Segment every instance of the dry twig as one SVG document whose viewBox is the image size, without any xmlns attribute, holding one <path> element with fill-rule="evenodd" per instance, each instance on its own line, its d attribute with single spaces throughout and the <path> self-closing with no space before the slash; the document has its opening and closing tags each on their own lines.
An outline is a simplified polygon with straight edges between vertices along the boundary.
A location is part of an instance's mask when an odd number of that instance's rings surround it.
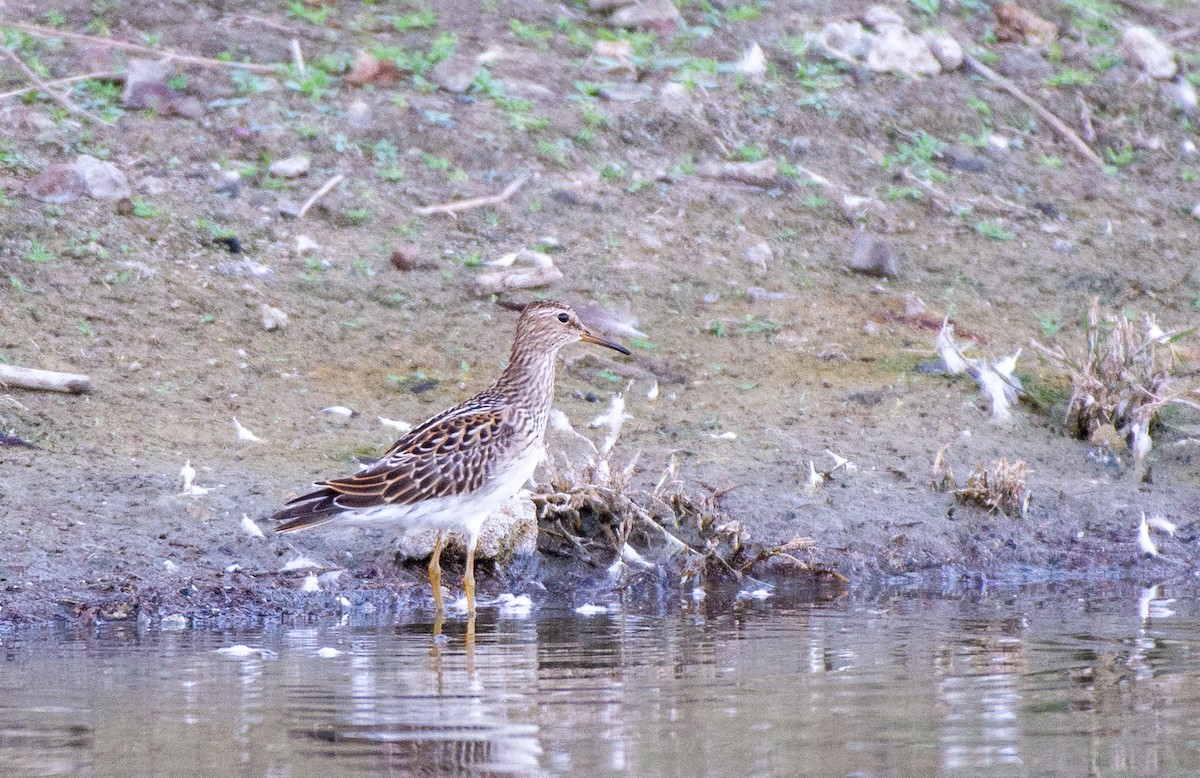
<svg viewBox="0 0 1200 778">
<path fill-rule="evenodd" d="M 1100 156 L 1072 130 L 1056 116 L 1015 85 L 1012 81 L 997 73 L 972 56 L 966 55 L 963 60 L 970 68 L 1008 93 L 1033 110 L 1049 124 L 1065 140 L 1071 145 L 1080 156 L 1097 165 L 1103 167 L 1104 163 Z"/>
<path fill-rule="evenodd" d="M 998 510 L 1007 516 L 1015 516 L 1023 518 L 1027 515 L 1032 496 L 1027 487 L 1026 480 L 1028 469 L 1027 463 L 1021 460 L 1011 463 L 1002 457 L 990 467 L 978 466 L 968 477 L 964 487 L 955 491 L 955 497 L 959 502 L 979 504 L 991 511 Z"/>
<path fill-rule="evenodd" d="M 812 538 L 798 537 L 777 546 L 767 546 L 747 539 L 739 522 L 728 519 L 717 505 L 719 494 L 708 494 L 698 499 L 690 495 L 677 474 L 673 456 L 653 489 L 637 490 L 631 486 L 637 455 L 619 467 L 612 459 L 624 416 L 623 398 L 617 397 L 610 412 L 596 421 L 608 425 L 608 433 L 602 445 L 591 445 L 592 453 L 578 463 L 563 456 L 561 464 L 549 460 L 550 478 L 533 497 L 545 536 L 566 542 L 562 552 L 593 562 L 616 558 L 614 565 L 619 570 L 632 544 L 649 550 L 649 556 L 658 560 L 652 567 L 670 563 L 680 582 L 701 582 L 710 575 L 742 581 L 757 565 L 777 558 L 811 574 L 846 581 L 843 576 L 821 564 L 804 562 L 796 553 L 813 548 Z"/>
<path fill-rule="evenodd" d="M 298 39 L 292 38 L 290 42 L 290 46 L 293 57 L 294 64 L 300 76 L 303 77 L 306 72 L 306 67 L 300 43 Z"/>
<path fill-rule="evenodd" d="M 125 74 L 109 71 L 102 71 L 67 77 L 43 82 L 44 87 L 52 87 L 92 80 L 119 81 L 125 79 Z M 32 92 L 41 90 L 42 86 L 32 86 L 6 92 L 0 94 L 0 100 L 23 95 Z"/>
<path fill-rule="evenodd" d="M 0 26 L 12 28 L 43 38 L 54 38 L 136 52 L 197 66 L 219 68 L 238 68 L 258 73 L 271 74 L 275 72 L 274 66 L 260 64 L 218 60 L 194 55 L 182 54 L 169 50 L 164 50 L 118 40 L 83 34 L 12 21 L 3 21 Z"/>
<path fill-rule="evenodd" d="M 1197 386 L 1173 387 L 1176 376 L 1173 343 L 1196 330 L 1163 332 L 1148 314 L 1140 325 L 1121 314 L 1102 318 L 1097 299 L 1093 299 L 1088 315 L 1087 342 L 1081 358 L 1072 357 L 1060 346 L 1049 348 L 1035 341 L 1030 344 L 1049 362 L 1068 374 L 1073 388 L 1067 411 L 1067 426 L 1080 437 L 1102 443 L 1118 437 L 1128 441 L 1136 457 L 1142 458 L 1151 448 L 1150 430 L 1162 409 L 1171 404 L 1200 408 L 1194 399 L 1200 392 Z"/>
<path fill-rule="evenodd" d="M 296 218 L 297 220 L 303 217 L 307 212 L 319 199 L 325 195 L 340 183 L 346 177 L 341 173 L 335 175 L 317 190 L 302 206 L 297 213 Z"/>
<path fill-rule="evenodd" d="M 455 218 L 457 212 L 502 203 L 508 199 L 529 180 L 529 176 L 522 176 L 512 182 L 497 194 L 436 205 L 414 208 L 413 212 L 418 215 L 425 216 L 443 213 Z"/>
<path fill-rule="evenodd" d="M 12 388 L 51 391 L 78 394 L 89 392 L 91 387 L 89 377 L 85 375 L 18 367 L 11 365 L 0 364 L 0 385 Z"/>
<path fill-rule="evenodd" d="M 91 121 L 111 127 L 113 123 L 106 120 L 73 104 L 64 96 L 55 91 L 32 70 L 28 67 L 20 57 L 10 49 L 5 47 L 0 47 L 0 51 L 12 61 L 13 61 L 37 90 L 44 93 L 71 113 L 85 118 Z"/>
</svg>

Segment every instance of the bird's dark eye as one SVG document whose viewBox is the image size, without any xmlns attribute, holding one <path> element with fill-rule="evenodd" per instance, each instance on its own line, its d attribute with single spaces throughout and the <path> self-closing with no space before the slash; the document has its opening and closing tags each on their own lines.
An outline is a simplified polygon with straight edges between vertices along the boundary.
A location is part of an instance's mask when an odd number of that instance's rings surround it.
<svg viewBox="0 0 1200 778">
<path fill-rule="evenodd" d="M 560 322 L 564 323 L 568 323 L 570 318 L 568 313 L 560 313 L 557 317 Z"/>
</svg>

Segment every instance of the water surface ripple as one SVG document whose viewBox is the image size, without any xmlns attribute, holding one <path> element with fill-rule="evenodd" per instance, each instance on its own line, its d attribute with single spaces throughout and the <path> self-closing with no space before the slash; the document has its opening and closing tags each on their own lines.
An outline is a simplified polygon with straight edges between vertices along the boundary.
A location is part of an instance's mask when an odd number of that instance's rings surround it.
<svg viewBox="0 0 1200 778">
<path fill-rule="evenodd" d="M 545 607 L 509 616 L 483 610 L 470 648 L 462 618 L 447 621 L 445 643 L 432 640 L 429 624 L 409 613 L 402 624 L 376 618 L 244 631 L 141 630 L 116 624 L 89 631 L 11 630 L 0 635 L 0 775 L 347 776 L 359 775 L 918 776 L 936 775 L 1137 776 L 1196 775 L 1200 770 L 1200 623 L 1194 590 L 1054 587 L 951 598 L 907 593 L 879 597 L 719 599 L 652 611 L 612 603 L 608 613 L 586 616 Z"/>
</svg>

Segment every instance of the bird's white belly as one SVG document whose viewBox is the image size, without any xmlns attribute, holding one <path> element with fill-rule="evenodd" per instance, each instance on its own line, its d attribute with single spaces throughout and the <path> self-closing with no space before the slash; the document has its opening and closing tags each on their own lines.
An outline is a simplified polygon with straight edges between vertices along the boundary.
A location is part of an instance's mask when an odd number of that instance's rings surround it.
<svg viewBox="0 0 1200 778">
<path fill-rule="evenodd" d="M 411 504 L 383 505 L 345 511 L 335 519 L 338 523 L 359 524 L 387 523 L 398 525 L 396 529 L 405 534 L 433 530 L 459 531 L 473 536 L 477 535 L 487 516 L 520 490 L 531 477 L 542 457 L 542 446 L 533 446 L 529 452 L 487 481 L 480 489 L 470 493 L 434 498 Z"/>
</svg>

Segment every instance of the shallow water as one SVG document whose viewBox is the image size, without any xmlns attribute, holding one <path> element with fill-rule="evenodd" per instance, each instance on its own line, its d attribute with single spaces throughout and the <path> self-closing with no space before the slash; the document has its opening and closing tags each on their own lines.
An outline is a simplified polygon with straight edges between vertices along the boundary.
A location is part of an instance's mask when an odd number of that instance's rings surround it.
<svg viewBox="0 0 1200 778">
<path fill-rule="evenodd" d="M 202 775 L 295 776 L 484 774 L 775 775 L 1195 775 L 1200 769 L 1200 616 L 1193 591 L 1113 586 L 1107 589 L 1047 588 L 952 597 L 912 594 L 705 600 L 670 609 L 617 608 L 587 617 L 567 609 L 482 610 L 473 647 L 467 647 L 463 618 L 447 620 L 444 644 L 432 641 L 429 623 L 354 623 L 354 617 L 314 626 L 223 632 L 111 626 L 78 634 L 45 630 L 0 632 L 0 775 Z"/>
</svg>

